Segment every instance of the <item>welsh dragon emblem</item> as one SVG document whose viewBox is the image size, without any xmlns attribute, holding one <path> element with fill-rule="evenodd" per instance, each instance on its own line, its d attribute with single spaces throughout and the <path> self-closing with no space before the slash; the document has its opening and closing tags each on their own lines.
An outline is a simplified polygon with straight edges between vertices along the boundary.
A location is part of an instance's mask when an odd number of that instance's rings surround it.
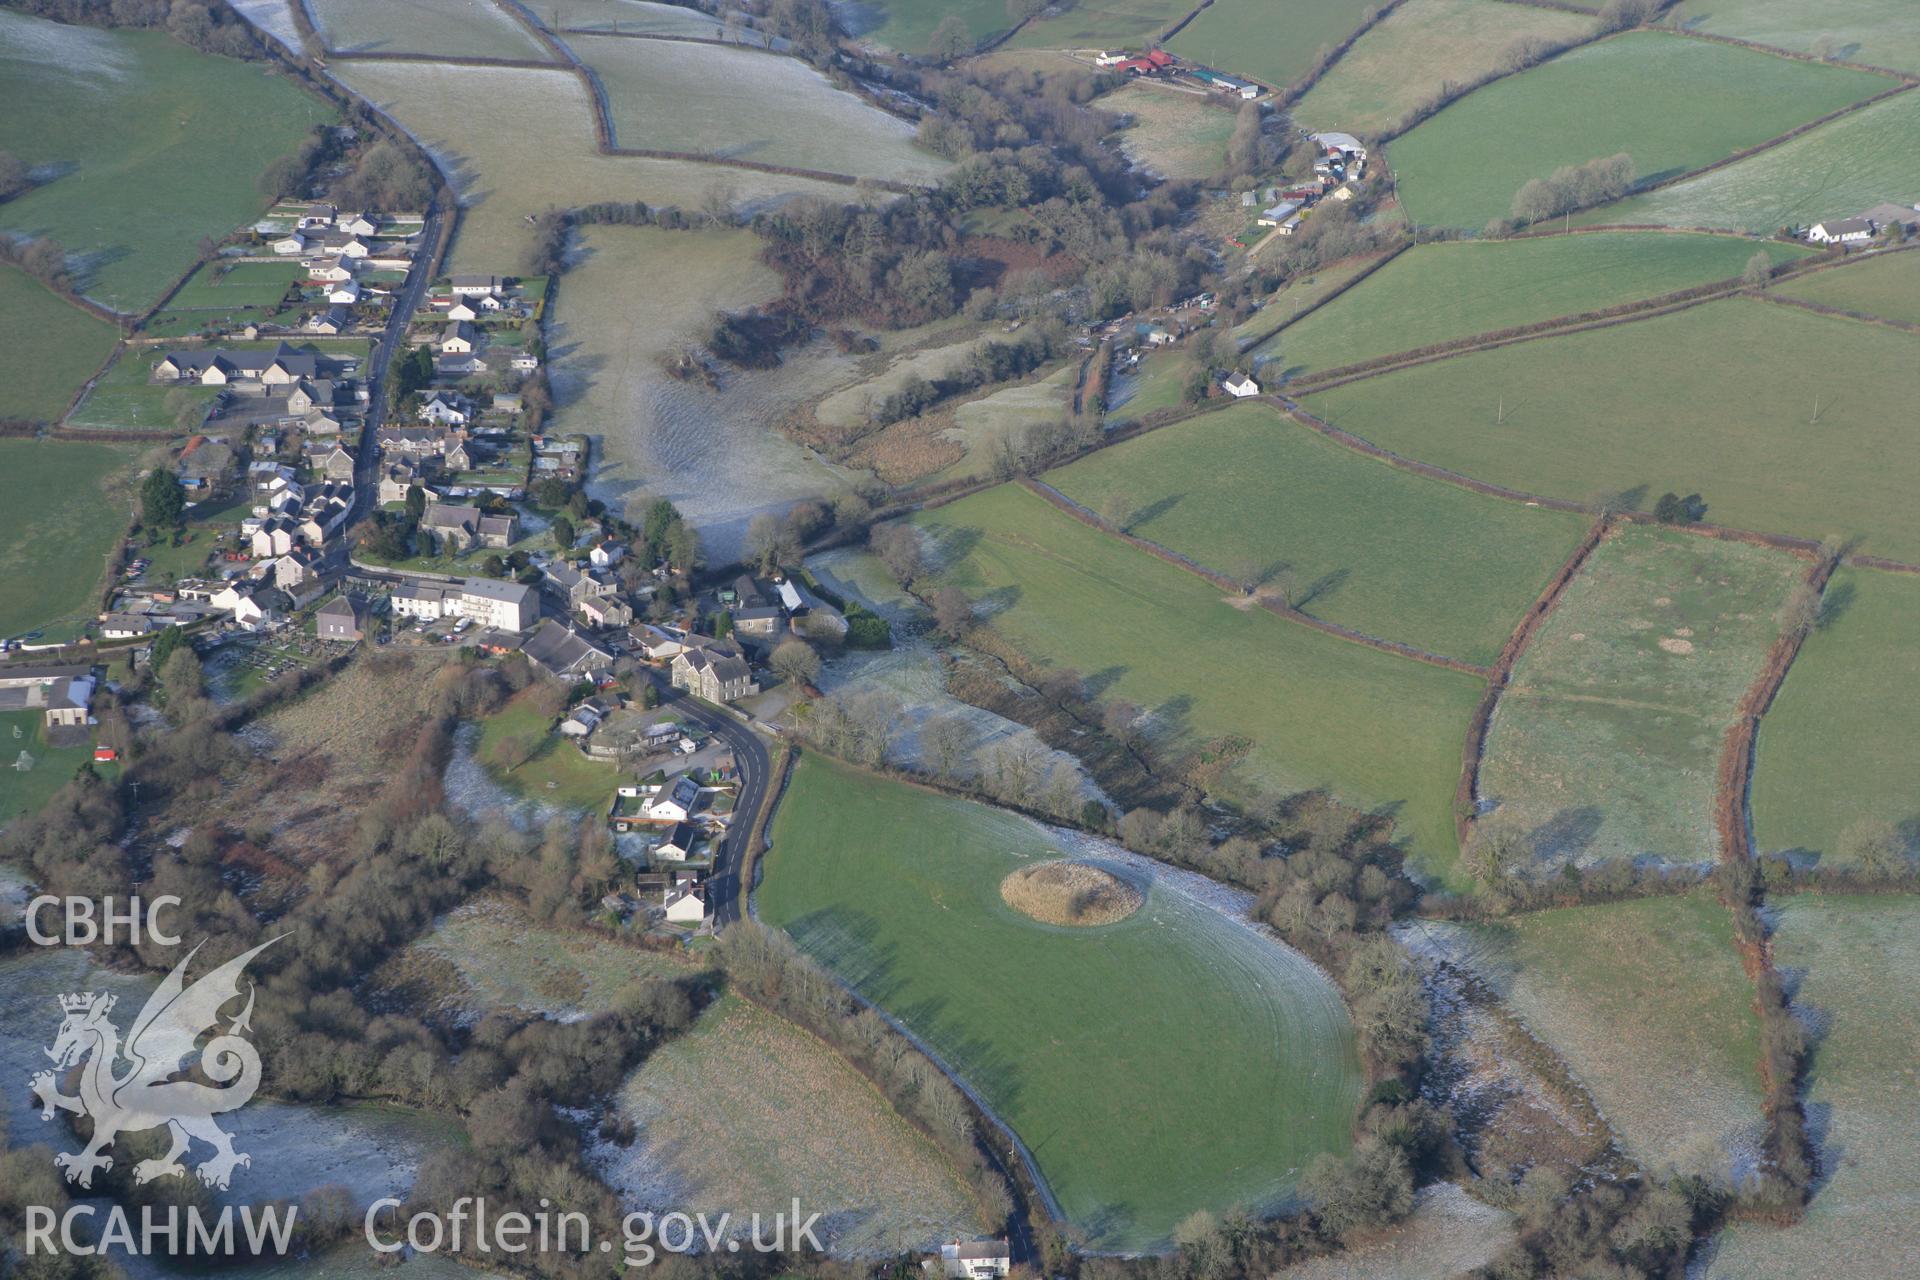
<svg viewBox="0 0 1920 1280">
<path fill-rule="evenodd" d="M 124 1045 L 109 1015 L 117 999 L 110 994 L 80 993 L 59 996 L 64 1017 L 53 1047 L 45 1051 L 56 1069 L 36 1073 L 29 1085 L 41 1104 L 43 1120 L 52 1120 L 57 1108 L 92 1119 L 92 1137 L 83 1151 L 55 1156 L 67 1180 L 88 1189 L 95 1171 L 112 1168 L 112 1157 L 103 1154 L 119 1134 L 167 1127 L 172 1148 L 159 1158 L 139 1161 L 132 1173 L 137 1184 L 187 1172 L 180 1160 L 197 1138 L 215 1151 L 193 1171 L 210 1188 L 227 1189 L 235 1167 L 251 1165 L 251 1156 L 234 1151 L 232 1139 L 211 1117 L 243 1107 L 257 1091 L 261 1076 L 260 1055 L 243 1034 L 250 1031 L 254 988 L 247 983 L 245 1007 L 221 1031 L 222 1009 L 242 994 L 239 981 L 248 963 L 277 938 L 240 955 L 187 986 L 182 979 L 199 946 L 180 962 L 152 994 L 134 1021 Z M 77 1097 L 60 1093 L 60 1078 L 80 1064 Z M 187 1077 L 183 1061 L 197 1054 L 200 1073 L 212 1086 Z M 214 1033 L 203 1046 L 196 1043 L 208 1032 Z"/>
</svg>

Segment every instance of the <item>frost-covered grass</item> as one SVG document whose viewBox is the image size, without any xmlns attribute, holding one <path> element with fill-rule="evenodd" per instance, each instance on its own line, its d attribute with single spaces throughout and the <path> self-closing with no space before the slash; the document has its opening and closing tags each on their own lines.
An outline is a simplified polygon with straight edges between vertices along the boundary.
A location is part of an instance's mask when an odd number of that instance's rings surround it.
<svg viewBox="0 0 1920 1280">
<path fill-rule="evenodd" d="M 913 144 L 913 126 L 832 85 L 822 74 L 797 59 L 756 51 L 710 45 L 573 35 L 569 46 L 598 73 L 607 93 L 616 146 L 694 152 L 845 174 L 931 184 L 951 165 Z"/>
<path fill-rule="evenodd" d="M 1920 1256 L 1920 1115 L 1910 1103 L 1920 1079 L 1912 1048 L 1920 1039 L 1920 901 L 1910 897 L 1824 897 L 1808 895 L 1782 901 L 1774 939 L 1775 961 L 1793 984 L 1793 1010 L 1812 1031 L 1813 1050 L 1805 1103 L 1824 1177 L 1802 1222 L 1785 1231 L 1742 1223 L 1718 1240 L 1700 1274 L 1704 1280 L 1874 1280 L 1900 1272 L 1899 1259 Z"/>
<path fill-rule="evenodd" d="M 1478 974 L 1565 1064 L 1577 1082 L 1587 1089 L 1632 1156 L 1649 1166 L 1737 1173 L 1751 1170 L 1762 1128 L 1758 1020 L 1753 1011 L 1753 989 L 1741 967 L 1728 911 L 1706 892 L 1691 895 L 1537 912 L 1477 926 L 1426 921 L 1408 935 L 1409 944 L 1429 948 Z"/>
<path fill-rule="evenodd" d="M 594 495 L 618 507 L 635 491 L 672 499 L 701 531 L 710 561 L 737 555 L 751 514 L 842 488 L 839 475 L 775 431 L 774 423 L 817 387 L 817 379 L 839 376 L 847 361 L 815 349 L 790 354 L 780 369 L 723 373 L 720 391 L 670 377 L 660 365 L 660 356 L 703 341 L 716 309 L 739 309 L 765 302 L 778 293 L 778 277 L 758 259 L 756 238 L 744 230 L 687 232 L 611 226 L 589 228 L 582 237 L 583 257 L 560 285 L 549 336 L 560 431 L 592 435 L 599 461 L 593 481 Z"/>
<path fill-rule="evenodd" d="M 1118 135 L 1122 147 L 1134 161 L 1167 178 L 1200 180 L 1225 171 L 1228 142 L 1235 128 L 1236 112 L 1208 102 L 1210 95 L 1135 81 L 1100 99 L 1099 107 L 1133 116 L 1132 124 Z"/>
<path fill-rule="evenodd" d="M 473 56 L 552 60 L 552 54 L 513 16 L 494 0 L 333 0 L 305 0 L 330 52 L 415 53 L 432 56 Z"/>
<path fill-rule="evenodd" d="M 128 488 L 137 454 L 125 446 L 45 439 L 0 439 L 0 637 L 12 637 L 33 629 L 46 629 L 51 638 L 71 638 L 98 613 L 97 592 L 104 573 L 106 554 L 123 534 L 133 501 Z"/>
<path fill-rule="evenodd" d="M 793 1024 L 736 996 L 724 996 L 690 1030 L 658 1048 L 620 1090 L 616 1105 L 640 1132 L 631 1148 L 599 1143 L 591 1155 L 612 1187 L 634 1208 L 747 1215 L 790 1211 L 792 1198 L 823 1215 L 816 1234 L 834 1256 L 881 1257 L 979 1233 L 978 1211 L 965 1184 L 933 1145 L 892 1111 L 882 1096 L 833 1050 Z"/>
<path fill-rule="evenodd" d="M 449 172 L 465 209 L 452 252 L 451 270 L 512 274 L 520 270 L 533 233 L 528 218 L 549 207 L 617 200 L 697 208 L 713 193 L 725 194 L 742 212 L 755 212 L 799 193 L 844 200 L 849 193 L 844 186 L 683 161 L 602 156 L 595 150 L 591 106 L 579 78 L 566 71 L 456 66 L 423 62 L 343 62 L 332 69 L 336 78 L 390 114 L 428 148 Z"/>
</svg>

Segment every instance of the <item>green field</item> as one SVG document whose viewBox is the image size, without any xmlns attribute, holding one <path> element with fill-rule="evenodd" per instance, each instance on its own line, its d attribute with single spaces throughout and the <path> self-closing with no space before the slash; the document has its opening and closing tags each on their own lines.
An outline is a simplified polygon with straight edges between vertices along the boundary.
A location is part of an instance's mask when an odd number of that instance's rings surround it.
<svg viewBox="0 0 1920 1280">
<path fill-rule="evenodd" d="M 307 4 L 330 52 L 420 53 L 447 57 L 470 56 L 554 60 L 551 54 L 507 9 L 491 0 L 406 0 L 405 4 L 385 0 L 297 0 Z"/>
<path fill-rule="evenodd" d="M 1104 689 L 1104 697 L 1132 700 L 1151 712 L 1160 733 L 1182 747 L 1233 734 L 1252 740 L 1245 766 L 1251 782 L 1288 792 L 1324 787 L 1352 806 L 1391 811 L 1416 863 L 1428 876 L 1457 883 L 1452 803 L 1466 721 L 1483 687 L 1478 679 L 1336 639 L 1256 608 L 1237 608 L 1212 584 L 1073 520 L 1026 490 L 1007 485 L 915 517 L 951 559 L 942 577 L 979 601 L 1002 636 L 1038 665 L 1071 665 Z"/>
<path fill-rule="evenodd" d="M 1408 214 L 1421 224 L 1479 229 L 1491 219 L 1508 217 L 1513 196 L 1530 179 L 1545 177 L 1558 168 L 1624 152 L 1632 155 L 1640 183 L 1669 178 L 1712 162 L 1894 85 L 1886 77 L 1776 57 L 1733 46 L 1651 32 L 1632 32 L 1574 50 L 1550 62 L 1476 91 L 1392 143 L 1390 158 Z"/>
<path fill-rule="evenodd" d="M 511 273 L 519 269 L 533 233 L 527 218 L 555 204 L 570 206 L 606 200 L 633 200 L 696 210 L 711 193 L 725 194 L 747 212 L 760 211 L 776 198 L 794 194 L 814 194 L 844 201 L 849 189 L 837 185 L 684 161 L 602 156 L 595 151 L 591 106 L 578 77 L 563 71 L 467 67 L 425 62 L 349 62 L 335 69 L 343 83 L 389 112 L 446 165 L 465 208 L 451 254 L 450 270 Z"/>
<path fill-rule="evenodd" d="M 1464 84 L 1500 69 L 1504 52 L 1519 40 L 1530 38 L 1555 42 L 1581 37 L 1592 29 L 1594 20 L 1577 14 L 1515 5 L 1496 0 L 1407 0 L 1358 40 L 1292 109 L 1293 118 L 1307 128 L 1374 135 L 1399 123 L 1413 109 L 1436 97 L 1445 82 Z"/>
<path fill-rule="evenodd" d="M 1517 662 L 1489 729 L 1480 792 L 1498 805 L 1491 821 L 1527 835 L 1539 864 L 1654 858 L 1671 863 L 1706 863 L 1715 856 L 1712 804 L 1723 735 L 1777 634 L 1776 611 L 1808 566 L 1785 553 L 1640 525 L 1624 527 L 1597 548 Z"/>
<path fill-rule="evenodd" d="M 1628 1152 L 1648 1167 L 1727 1173 L 1731 1163 L 1750 1168 L 1762 1127 L 1758 1020 L 1752 1009 L 1753 989 L 1742 971 L 1728 912 L 1707 893 L 1533 913 L 1505 922 L 1469 926 L 1423 920 L 1408 929 L 1410 945 L 1423 944 L 1479 975 L 1564 1063 L 1606 1116 Z M 1746 1157 L 1729 1161 L 1730 1149 Z"/>
<path fill-rule="evenodd" d="M 1192 10 L 1191 0 L 1093 0 L 1054 10 L 1026 24 L 1003 48 L 1012 49 L 1109 49 L 1128 48 L 1137 52 L 1144 46 L 1158 41 L 1163 33 Z"/>
<path fill-rule="evenodd" d="M 1920 252 L 1907 252 L 1884 257 L 1878 257 L 1793 280 L 1779 287 L 1778 292 L 1786 296 L 1908 324 L 1920 325 Z"/>
<path fill-rule="evenodd" d="M 1119 923 L 1084 930 L 1041 925 L 1003 904 L 1000 880 L 1030 860 L 1061 856 L 1048 830 L 1005 812 L 885 780 L 808 755 L 801 761 L 777 814 L 758 902 L 762 917 L 906 1024 L 1023 1138 L 1067 1216 L 1098 1248 L 1143 1248 L 1165 1241 L 1174 1225 L 1196 1207 L 1272 1207 L 1290 1198 L 1302 1170 L 1319 1152 L 1344 1150 L 1362 1085 L 1350 1025 L 1338 993 L 1304 958 L 1189 897 L 1167 877 L 1155 876 L 1142 909 Z"/>
<path fill-rule="evenodd" d="M 1264 301 L 1259 310 L 1232 330 L 1241 343 L 1266 339 L 1283 323 L 1293 323 L 1299 315 L 1348 282 L 1374 263 L 1380 255 L 1368 254 L 1345 259 L 1290 279 Z"/>
<path fill-rule="evenodd" d="M 1804 1219 L 1787 1231 L 1737 1224 L 1721 1238 L 1701 1274 L 1704 1280 L 1877 1280 L 1896 1273 L 1889 1261 L 1920 1255 L 1920 1164 L 1913 1153 L 1920 1144 L 1920 1115 L 1910 1103 L 1918 1074 L 1912 1051 L 1920 1036 L 1920 905 L 1913 897 L 1800 897 L 1781 901 L 1774 943 L 1776 963 L 1798 979 L 1792 1002 L 1802 1018 L 1818 1028 L 1805 1103 L 1820 1150 L 1823 1176 Z"/>
<path fill-rule="evenodd" d="M 1769 234 L 1788 226 L 1808 226 L 1820 220 L 1852 216 L 1885 199 L 1911 204 L 1920 198 L 1920 174 L 1916 173 L 1908 143 L 1920 126 L 1920 92 L 1907 92 L 1864 108 L 1738 163 L 1650 193 L 1607 205 L 1576 218 L 1575 223 L 1646 224 L 1734 229 Z"/>
<path fill-rule="evenodd" d="M 112 352 L 118 337 L 113 326 L 76 306 L 71 305 L 17 269 L 0 267 L 0 351 L 6 351 L 4 376 L 0 378 L 0 419 L 13 418 L 44 422 L 57 421 L 75 393 Z"/>
<path fill-rule="evenodd" d="M 286 295 L 290 286 L 305 279 L 306 273 L 297 261 L 224 263 L 201 267 L 169 298 L 165 307 L 142 323 L 141 332 L 150 336 L 188 336 L 210 328 L 217 332 L 241 328 L 250 323 L 266 324 Z"/>
<path fill-rule="evenodd" d="M 1010 26 L 1008 5 L 993 0 L 859 0 L 838 11 L 851 33 L 863 40 L 913 57 L 927 52 L 934 29 L 948 16 L 957 16 L 964 22 L 976 45 Z"/>
<path fill-rule="evenodd" d="M 526 698 L 517 698 L 483 721 L 477 753 L 495 781 L 527 798 L 578 811 L 604 813 L 626 776 L 616 765 L 587 757 L 570 741 L 553 732 L 554 721 L 542 715 Z M 497 742 L 513 734 L 535 735 L 541 744 L 533 756 L 509 772 L 494 768 L 489 762 L 489 751 Z"/>
<path fill-rule="evenodd" d="M 1901 825 L 1910 844 L 1920 849 L 1920 578 L 1843 568 L 1828 586 L 1829 621 L 1809 636 L 1765 718 L 1758 739 L 1752 799 L 1755 840 L 1763 851 L 1798 850 L 1820 853 L 1822 863 L 1841 861 L 1834 838 L 1862 817 Z"/>
<path fill-rule="evenodd" d="M 1419 245 L 1399 255 L 1360 284 L 1259 347 L 1263 376 L 1298 376 L 1453 339 L 1606 308 L 1716 280 L 1737 278 L 1751 255 L 1762 251 L 1777 263 L 1805 255 L 1791 246 L 1732 237 L 1657 233 L 1598 233 L 1492 242 L 1458 241 Z"/>
<path fill-rule="evenodd" d="M 1284 586 L 1295 605 L 1313 616 L 1461 660 L 1488 664 L 1589 524 L 1587 518 L 1489 498 L 1367 458 L 1283 417 L 1269 406 L 1248 404 L 1206 414 L 1104 450 L 1044 478 L 1096 513 L 1123 514 L 1128 532 L 1160 543 L 1239 580 L 1262 580 L 1270 590 Z"/>
<path fill-rule="evenodd" d="M 904 181 L 932 183 L 951 166 L 913 143 L 914 127 L 833 86 L 825 77 L 798 59 L 720 46 L 593 36 L 569 37 L 570 47 L 597 72 L 607 94 L 616 146 L 719 154 L 730 158 Z"/>
<path fill-rule="evenodd" d="M 13 438 L 0 440 L 0 638 L 44 627 L 50 640 L 77 634 L 80 624 L 94 617 L 106 555 L 124 533 L 129 515 L 128 496 L 117 487 L 127 476 L 134 456 L 127 449 L 102 444 Z"/>
<path fill-rule="evenodd" d="M 1920 336 L 1747 299 L 1701 305 L 1672 315 L 1469 354 L 1305 397 L 1307 408 L 1336 425 L 1404 455 L 1517 489 L 1581 501 L 1637 489 L 1644 510 L 1664 491 L 1704 493 L 1713 523 L 1811 537 L 1862 535 L 1869 553 L 1920 561 L 1920 525 L 1912 517 L 1912 496 L 1920 484 L 1920 453 L 1911 448 L 1912 370 L 1920 356 Z M 1818 350 L 1812 364 L 1784 354 Z"/>
<path fill-rule="evenodd" d="M 37 812 L 60 787 L 72 779 L 78 768 L 91 758 L 91 743 L 55 748 L 45 741 L 44 714 L 36 710 L 0 712 L 0 830 L 17 819 Z M 27 768 L 19 768 L 24 753 Z"/>
<path fill-rule="evenodd" d="M 1222 173 L 1226 168 L 1228 143 L 1236 125 L 1236 112 L 1209 103 L 1209 97 L 1136 80 L 1100 99 L 1098 105 L 1113 112 L 1132 114 L 1132 124 L 1117 135 L 1124 150 L 1134 162 L 1164 177 L 1200 179 Z"/>
<path fill-rule="evenodd" d="M 1117 425 L 1138 420 L 1157 410 L 1178 408 L 1185 404 L 1184 389 L 1193 362 L 1176 350 L 1166 349 L 1144 355 L 1141 365 L 1134 373 L 1110 378 L 1106 393 L 1109 424 Z"/>
<path fill-rule="evenodd" d="M 1358 29 L 1372 6 L 1371 0 L 1214 0 L 1177 34 L 1168 47 L 1181 57 L 1213 67 L 1231 76 L 1245 74 L 1279 90 L 1306 76 L 1321 53 L 1332 49 Z"/>
<path fill-rule="evenodd" d="M 312 125 L 331 119 L 332 109 L 265 65 L 201 54 L 159 32 L 66 26 L 0 10 L 0 146 L 34 167 L 48 166 L 59 176 L 0 207 L 0 230 L 17 235 L 50 235 L 76 256 L 76 272 L 86 293 L 122 311 L 141 311 L 194 262 L 201 237 L 220 237 L 249 222 L 265 206 L 255 182 L 271 161 L 291 151 Z"/>
<path fill-rule="evenodd" d="M 1904 0 L 1840 0 L 1815 8 L 1787 0 L 1682 0 L 1671 12 L 1689 29 L 1754 41 L 1800 52 L 1820 52 L 1846 60 L 1920 73 L 1920 14 Z"/>
</svg>

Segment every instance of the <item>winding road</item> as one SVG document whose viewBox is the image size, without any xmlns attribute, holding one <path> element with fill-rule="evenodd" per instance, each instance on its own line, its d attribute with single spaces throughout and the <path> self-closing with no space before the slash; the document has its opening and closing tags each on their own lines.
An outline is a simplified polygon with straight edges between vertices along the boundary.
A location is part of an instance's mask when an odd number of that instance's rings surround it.
<svg viewBox="0 0 1920 1280">
<path fill-rule="evenodd" d="M 665 689 L 662 703 L 713 732 L 732 749 L 740 776 L 740 790 L 726 836 L 717 853 L 707 889 L 716 932 L 743 918 L 745 893 L 752 887 L 740 884 L 740 873 L 762 806 L 767 802 L 771 771 L 770 756 L 759 732 L 729 714 L 715 709 L 682 692 Z"/>
</svg>

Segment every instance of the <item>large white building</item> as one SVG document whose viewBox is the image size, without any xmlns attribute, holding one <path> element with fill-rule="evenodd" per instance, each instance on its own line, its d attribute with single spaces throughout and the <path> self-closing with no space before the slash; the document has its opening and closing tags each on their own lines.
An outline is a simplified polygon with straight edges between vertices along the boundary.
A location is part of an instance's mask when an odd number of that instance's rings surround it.
<svg viewBox="0 0 1920 1280">
<path fill-rule="evenodd" d="M 471 618 L 484 625 L 506 631 L 522 632 L 531 628 L 539 618 L 539 602 L 536 590 L 529 585 L 491 579 L 468 579 L 463 582 L 410 582 L 396 590 L 390 600 L 394 616 L 432 620 L 452 616 Z"/>
</svg>

